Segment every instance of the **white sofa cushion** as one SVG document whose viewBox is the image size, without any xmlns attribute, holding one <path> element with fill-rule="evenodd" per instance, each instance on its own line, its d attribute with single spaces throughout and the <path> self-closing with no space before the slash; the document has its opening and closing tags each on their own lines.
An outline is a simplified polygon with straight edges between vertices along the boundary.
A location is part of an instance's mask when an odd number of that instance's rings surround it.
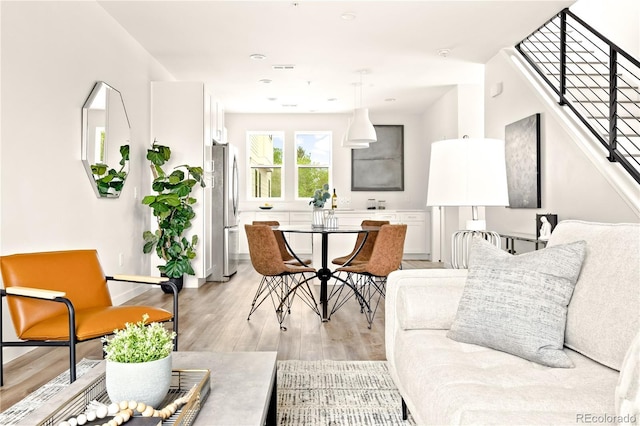
<svg viewBox="0 0 640 426">
<path fill-rule="evenodd" d="M 402 393 L 417 425 L 453 425 L 472 424 L 527 425 L 534 424 L 559 425 L 563 424 L 577 425 L 577 415 L 615 415 L 615 405 L 613 396 L 619 373 L 603 366 L 571 350 L 565 351 L 576 368 L 564 369 L 546 367 L 513 355 L 480 346 L 462 343 L 446 338 L 445 330 L 417 330 L 402 332 L 396 339 L 394 370 Z"/>
<path fill-rule="evenodd" d="M 548 247 L 580 240 L 588 241 L 585 261 L 568 308 L 565 341 L 565 345 L 616 370 L 620 370 L 624 356 L 640 327 L 640 224 L 610 224 L 568 220 L 558 223 L 549 240 Z"/>
<path fill-rule="evenodd" d="M 615 391 L 616 413 L 618 416 L 618 423 L 640 423 L 640 331 L 636 336 L 633 343 L 626 354 Z"/>
<path fill-rule="evenodd" d="M 494 246 L 481 238 L 474 238 L 471 244 L 468 276 L 455 319 L 447 336 L 457 341 L 476 344 L 507 352 L 552 367 L 573 367 L 572 363 L 563 351 L 567 307 L 582 265 L 586 243 L 581 241 L 514 256 Z"/>
<path fill-rule="evenodd" d="M 462 288 L 443 283 L 444 284 L 427 286 L 423 285 L 405 286 L 398 295 L 398 315 L 399 327 L 403 330 L 428 329 L 449 329 L 455 318 L 459 301 L 462 293 Z"/>
</svg>

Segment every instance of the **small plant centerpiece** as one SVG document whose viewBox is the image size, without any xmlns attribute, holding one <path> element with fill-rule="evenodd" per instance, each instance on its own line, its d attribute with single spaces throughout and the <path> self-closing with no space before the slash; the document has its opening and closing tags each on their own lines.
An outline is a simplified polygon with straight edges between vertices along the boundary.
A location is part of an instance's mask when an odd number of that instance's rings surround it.
<svg viewBox="0 0 640 426">
<path fill-rule="evenodd" d="M 114 330 L 114 336 L 103 338 L 106 366 L 106 388 L 111 401 L 115 402 L 135 400 L 156 407 L 160 404 L 167 394 L 170 386 L 171 377 L 173 341 L 175 337 L 175 332 L 167 330 L 162 324 L 154 322 L 147 324 L 148 315 L 144 314 L 141 321 L 137 323 L 126 323 L 125 328 L 121 330 Z"/>
<path fill-rule="evenodd" d="M 329 192 L 329 185 L 324 183 L 323 187 L 315 190 L 313 198 L 309 203 L 309 205 L 313 205 L 314 208 L 323 208 L 326 202 L 331 196 Z"/>
<path fill-rule="evenodd" d="M 313 197 L 309 204 L 313 206 L 312 227 L 324 227 L 324 215 L 322 210 L 327 200 L 332 196 L 329 192 L 329 184 L 325 184 L 320 188 L 315 190 Z"/>
<path fill-rule="evenodd" d="M 192 225 L 192 220 L 195 216 L 193 206 L 197 201 L 191 194 L 196 185 L 205 186 L 202 168 L 185 165 L 176 166 L 170 174 L 164 171 L 163 167 L 169 160 L 171 156 L 171 151 L 169 147 L 157 144 L 155 140 L 152 147 L 147 150 L 147 155 L 154 178 L 152 188 L 157 194 L 143 197 L 142 204 L 150 206 L 157 221 L 158 228 L 155 232 L 147 231 L 143 233 L 144 244 L 143 253 L 150 253 L 154 248 L 160 259 L 164 260 L 166 264 L 157 266 L 161 273 L 174 280 L 180 291 L 182 287 L 183 274 L 196 275 L 190 262 L 195 258 L 198 235 L 193 235 L 190 239 L 186 238 L 185 233 Z M 163 290 L 167 293 L 171 291 L 169 286 L 163 286 Z"/>
</svg>

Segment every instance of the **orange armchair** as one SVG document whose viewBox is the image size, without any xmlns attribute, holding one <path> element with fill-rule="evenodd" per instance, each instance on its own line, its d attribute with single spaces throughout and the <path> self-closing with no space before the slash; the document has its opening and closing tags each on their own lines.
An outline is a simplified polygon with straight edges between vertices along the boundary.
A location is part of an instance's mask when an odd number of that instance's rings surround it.
<svg viewBox="0 0 640 426">
<path fill-rule="evenodd" d="M 127 322 L 139 322 L 145 313 L 149 315 L 149 322 L 173 322 L 173 330 L 178 333 L 178 291 L 176 285 L 162 277 L 132 276 L 124 275 L 104 276 L 96 250 L 74 250 L 10 255 L 0 257 L 0 268 L 5 288 L 0 290 L 0 297 L 7 297 L 7 303 L 16 334 L 21 341 L 4 341 L 0 326 L 0 386 L 3 386 L 2 348 L 21 346 L 68 346 L 70 353 L 70 383 L 76 380 L 76 344 L 111 334 L 114 330 L 123 328 Z M 173 313 L 166 310 L 148 306 L 113 306 L 106 281 L 125 281 L 143 284 L 166 285 L 173 289 Z M 177 336 L 173 344 L 176 351 L 178 343 Z M 0 320 L 2 317 L 2 306 L 0 302 Z"/>
</svg>

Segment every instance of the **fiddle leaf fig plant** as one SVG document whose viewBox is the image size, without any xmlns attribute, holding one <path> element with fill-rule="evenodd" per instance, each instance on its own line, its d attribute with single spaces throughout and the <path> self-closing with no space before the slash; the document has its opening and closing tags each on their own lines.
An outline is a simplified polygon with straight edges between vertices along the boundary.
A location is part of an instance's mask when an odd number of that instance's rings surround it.
<svg viewBox="0 0 640 426">
<path fill-rule="evenodd" d="M 130 149 L 129 145 L 121 145 L 119 151 L 120 151 L 121 159 L 119 163 L 120 169 L 116 170 L 103 163 L 98 163 L 90 165 L 93 176 L 97 186 L 98 192 L 101 197 L 117 197 L 122 190 L 127 176 L 127 171 L 125 169 L 129 160 L 129 153 Z"/>
<path fill-rule="evenodd" d="M 170 278 L 181 278 L 184 274 L 195 275 L 191 262 L 196 256 L 195 248 L 198 242 L 198 236 L 194 235 L 188 240 L 184 234 L 192 225 L 192 219 L 196 216 L 192 206 L 198 201 L 190 195 L 196 185 L 205 186 L 202 168 L 185 165 L 176 166 L 170 174 L 162 168 L 172 155 L 169 147 L 157 144 L 155 140 L 152 147 L 147 150 L 147 155 L 154 178 L 152 188 L 157 194 L 145 196 L 142 200 L 142 204 L 148 205 L 153 211 L 158 227 L 155 232 L 147 231 L 143 233 L 144 244 L 143 253 L 149 253 L 155 250 L 160 259 L 164 260 L 166 264 L 158 266 L 159 271 Z"/>
</svg>

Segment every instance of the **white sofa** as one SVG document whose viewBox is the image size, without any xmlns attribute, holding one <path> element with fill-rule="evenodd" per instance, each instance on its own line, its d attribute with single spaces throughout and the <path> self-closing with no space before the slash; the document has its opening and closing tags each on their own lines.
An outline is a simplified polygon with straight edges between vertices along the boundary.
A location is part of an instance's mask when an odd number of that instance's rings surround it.
<svg viewBox="0 0 640 426">
<path fill-rule="evenodd" d="M 548 247 L 580 240 L 586 241 L 586 255 L 567 311 L 564 350 L 575 366 L 571 368 L 551 368 L 502 352 L 484 347 L 452 340 L 445 335 L 455 318 L 467 275 L 467 270 L 410 270 L 394 272 L 389 276 L 386 293 L 386 353 L 390 372 L 412 417 L 418 425 L 485 424 L 523 425 L 530 424 L 640 423 L 638 385 L 640 306 L 640 224 L 603 224 L 578 221 L 562 221 L 555 229 L 548 243 Z M 615 404 L 625 400 L 623 410 Z M 617 387 L 621 375 L 625 384 Z M 616 417 L 617 413 L 627 414 L 626 418 Z"/>
</svg>

